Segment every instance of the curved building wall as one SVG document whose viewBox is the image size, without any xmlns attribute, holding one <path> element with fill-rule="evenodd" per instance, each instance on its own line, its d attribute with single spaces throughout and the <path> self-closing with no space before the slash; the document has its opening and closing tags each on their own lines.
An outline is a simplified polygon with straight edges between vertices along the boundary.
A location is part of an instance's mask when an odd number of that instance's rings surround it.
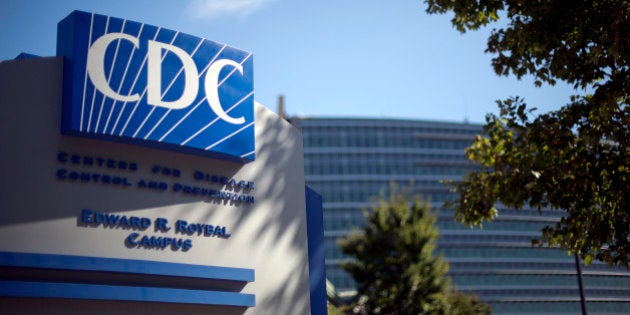
<svg viewBox="0 0 630 315">
<path fill-rule="evenodd" d="M 519 211 L 502 209 L 497 221 L 484 225 L 484 229 L 470 229 L 454 221 L 452 212 L 441 208 L 444 201 L 452 200 L 455 196 L 441 181 L 447 179 L 457 180 L 476 167 L 465 158 L 464 150 L 482 130 L 482 126 L 475 124 L 383 119 L 301 118 L 292 121 L 303 130 L 306 183 L 321 193 L 324 200 L 324 221 L 327 275 L 340 291 L 354 290 L 354 281 L 337 265 L 344 257 L 337 245 L 337 239 L 363 224 L 362 212 L 379 193 L 387 194 L 391 183 L 396 182 L 401 187 L 410 187 L 413 192 L 421 194 L 437 210 L 440 235 L 438 250 L 450 263 L 450 275 L 460 291 L 471 292 L 492 305 L 494 314 L 577 314 L 581 312 L 575 262 L 564 250 L 532 247 L 531 240 L 539 236 L 541 228 L 557 221 L 562 213 L 557 211 L 524 209 Z M 630 274 L 624 269 L 612 269 L 602 263 L 592 263 L 589 267 L 582 266 L 589 314 L 630 314 Z"/>
</svg>

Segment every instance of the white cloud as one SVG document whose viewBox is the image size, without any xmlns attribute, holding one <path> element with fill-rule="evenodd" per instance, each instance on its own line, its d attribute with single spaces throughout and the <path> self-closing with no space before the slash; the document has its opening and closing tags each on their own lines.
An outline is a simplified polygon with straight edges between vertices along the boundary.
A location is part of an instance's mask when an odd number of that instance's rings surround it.
<svg viewBox="0 0 630 315">
<path fill-rule="evenodd" d="M 270 2 L 275 0 L 191 0 L 186 9 L 187 14 L 196 19 L 203 19 L 214 18 L 218 16 L 230 15 L 234 15 L 242 17 L 248 16 Z"/>
</svg>

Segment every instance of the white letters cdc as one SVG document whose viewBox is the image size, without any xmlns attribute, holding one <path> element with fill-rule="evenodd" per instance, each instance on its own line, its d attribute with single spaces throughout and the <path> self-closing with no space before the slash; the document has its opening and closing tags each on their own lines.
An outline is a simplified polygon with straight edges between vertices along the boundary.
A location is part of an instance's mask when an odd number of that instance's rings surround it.
<svg viewBox="0 0 630 315">
<path fill-rule="evenodd" d="M 199 88 L 199 73 L 194 61 L 183 49 L 169 44 L 148 40 L 147 65 L 147 104 L 172 110 L 180 110 L 188 107 L 195 101 Z M 126 102 L 136 102 L 140 100 L 140 96 L 136 93 L 131 95 L 122 95 L 114 91 L 110 86 L 106 77 L 104 66 L 104 56 L 109 45 L 116 40 L 125 40 L 131 42 L 137 50 L 139 46 L 139 39 L 124 33 L 109 33 L 98 38 L 90 47 L 87 56 L 87 73 L 95 87 L 107 97 L 117 101 Z M 222 69 L 226 66 L 234 67 L 242 76 L 243 72 L 242 65 L 232 60 L 226 59 L 218 59 L 210 66 L 205 77 L 204 91 L 210 107 L 219 118 L 233 125 L 239 125 L 245 122 L 245 117 L 231 117 L 224 110 L 220 100 L 218 91 L 219 85 L 219 75 Z M 182 62 L 185 79 L 184 91 L 178 99 L 171 101 L 164 101 L 162 93 L 162 51 L 171 52 Z"/>
</svg>

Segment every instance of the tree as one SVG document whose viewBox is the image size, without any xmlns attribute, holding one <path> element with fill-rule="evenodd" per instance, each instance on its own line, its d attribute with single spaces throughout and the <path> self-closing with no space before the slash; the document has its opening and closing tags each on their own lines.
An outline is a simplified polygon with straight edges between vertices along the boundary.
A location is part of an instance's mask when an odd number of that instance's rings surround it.
<svg viewBox="0 0 630 315">
<path fill-rule="evenodd" d="M 561 221 L 542 230 L 541 241 L 549 246 L 558 246 L 579 254 L 588 264 L 594 258 L 616 265 L 628 266 L 630 258 L 630 128 L 630 2 L 623 0 L 589 1 L 517 0 L 481 0 L 477 1 L 427 0 L 429 13 L 454 12 L 452 23 L 459 31 L 474 30 L 503 18 L 509 20 L 505 27 L 493 30 L 488 40 L 486 52 L 494 54 L 492 65 L 497 75 L 534 76 L 536 86 L 564 81 L 583 91 L 583 95 L 574 95 L 560 109 L 536 116 L 523 99 L 516 97 L 497 102 L 501 112 L 497 115 L 489 114 L 486 118 L 485 135 L 478 137 L 466 151 L 469 158 L 483 166 L 480 170 L 471 173 L 453 187 L 461 194 L 451 205 L 456 209 L 456 218 L 470 225 L 478 225 L 497 216 L 496 202 L 515 208 L 527 206 L 540 209 L 549 208 L 565 212 Z"/>
<path fill-rule="evenodd" d="M 480 314 L 491 314 L 491 308 L 489 305 L 478 300 L 476 296 L 469 294 L 463 293 L 454 288 L 447 294 L 447 302 L 449 306 L 449 310 L 447 314 L 453 315 Z"/>
<path fill-rule="evenodd" d="M 477 314 L 489 314 L 491 308 L 472 297 L 467 297 L 458 292 L 449 293 L 450 279 L 447 275 L 448 263 L 439 256 L 434 255 L 439 230 L 434 225 L 436 218 L 431 212 L 428 204 L 421 202 L 417 196 L 412 204 L 404 195 L 392 192 L 388 201 L 381 199 L 371 210 L 365 212 L 367 222 L 362 232 L 356 231 L 340 241 L 341 251 L 355 259 L 344 264 L 343 268 L 350 273 L 358 285 L 358 298 L 353 307 L 356 313 L 367 314 L 459 314 L 453 310 L 461 310 L 463 314 L 475 314 L 470 312 L 471 307 L 464 309 L 458 307 L 466 303 L 477 306 L 484 305 L 486 311 Z M 449 301 L 457 304 L 458 308 L 451 309 Z"/>
</svg>

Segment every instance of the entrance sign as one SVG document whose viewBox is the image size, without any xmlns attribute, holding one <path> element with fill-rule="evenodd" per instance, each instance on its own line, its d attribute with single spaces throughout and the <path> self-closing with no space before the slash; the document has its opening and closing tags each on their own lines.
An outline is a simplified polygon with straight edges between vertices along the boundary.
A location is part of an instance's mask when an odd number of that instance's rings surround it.
<svg viewBox="0 0 630 315">
<path fill-rule="evenodd" d="M 3 314 L 64 313 L 117 314 L 214 314 L 237 315 L 279 314 L 326 314 L 324 244 L 321 196 L 305 187 L 302 136 L 297 128 L 253 100 L 251 54 L 200 38 L 144 24 L 76 11 L 59 23 L 58 57 L 29 56 L 0 62 L 0 107 L 6 110 L 0 117 L 0 125 L 7 134 L 0 148 L 0 210 L 0 296 Z"/>
<path fill-rule="evenodd" d="M 125 142 L 248 163 L 255 159 L 254 123 L 253 60 L 251 53 L 201 38 L 154 26 L 85 12 L 75 11 L 59 23 L 58 32 L 57 55 L 64 56 L 63 108 L 62 133 Z"/>
</svg>

